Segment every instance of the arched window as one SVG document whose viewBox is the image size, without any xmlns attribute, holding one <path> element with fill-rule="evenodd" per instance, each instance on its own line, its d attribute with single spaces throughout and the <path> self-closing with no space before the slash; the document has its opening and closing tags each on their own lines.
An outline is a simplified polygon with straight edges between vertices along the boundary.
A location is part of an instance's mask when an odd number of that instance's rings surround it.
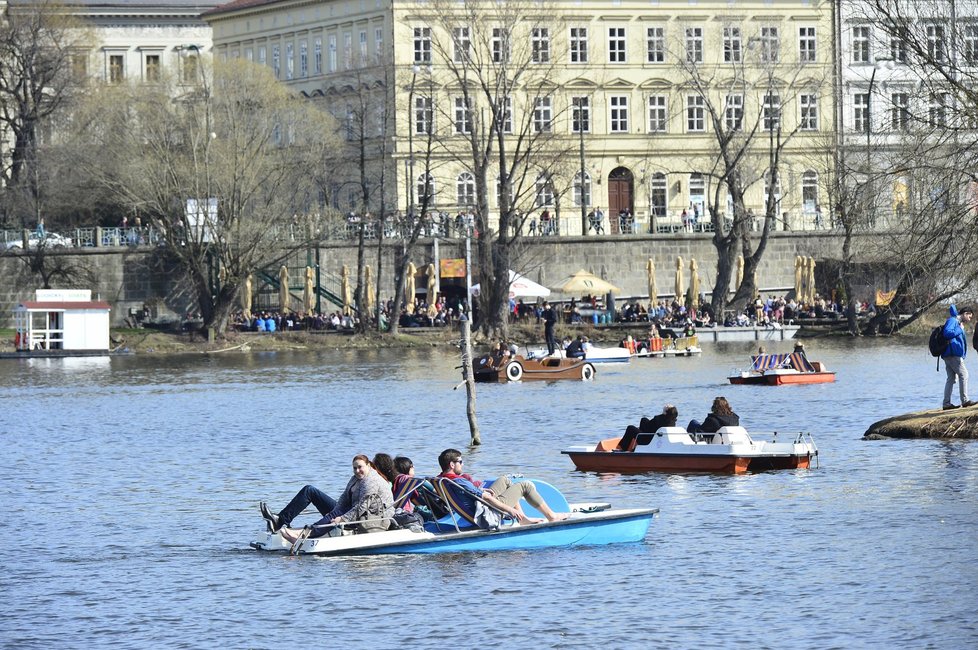
<svg viewBox="0 0 978 650">
<path fill-rule="evenodd" d="M 431 174 L 426 173 L 418 176 L 416 184 L 416 201 L 418 205 L 426 204 L 429 208 L 434 201 L 436 193 L 434 178 Z"/>
<path fill-rule="evenodd" d="M 776 176 L 776 181 L 773 188 L 774 210 L 776 217 L 780 217 L 781 211 L 781 202 L 782 196 L 780 178 Z M 771 182 L 770 183 L 771 174 L 769 170 L 764 176 L 764 204 L 763 208 L 766 212 L 769 199 L 772 193 Z"/>
<path fill-rule="evenodd" d="M 812 170 L 807 170 L 803 172 L 801 181 L 803 209 L 805 213 L 814 213 L 818 204 L 818 173 Z"/>
<path fill-rule="evenodd" d="M 575 206 L 587 206 L 591 205 L 591 182 L 590 175 L 584 171 L 583 185 L 581 181 L 581 172 L 579 171 L 575 174 L 573 188 L 573 201 Z"/>
<path fill-rule="evenodd" d="M 549 175 L 545 173 L 541 173 L 537 178 L 535 183 L 536 193 L 536 206 L 552 206 L 554 203 L 554 189 Z"/>
<path fill-rule="evenodd" d="M 651 204 L 653 216 L 657 218 L 665 218 L 667 211 L 667 182 L 665 174 L 661 173 L 654 173 L 651 178 L 651 184 L 650 188 L 651 194 Z"/>
<path fill-rule="evenodd" d="M 708 216 L 706 207 L 707 185 L 704 175 L 700 173 L 691 173 L 689 180 L 690 217 L 695 223 L 701 219 Z"/>
<path fill-rule="evenodd" d="M 464 172 L 457 177 L 456 186 L 457 203 L 459 207 L 469 207 L 475 204 L 475 179 L 472 173 L 468 172 Z"/>
</svg>

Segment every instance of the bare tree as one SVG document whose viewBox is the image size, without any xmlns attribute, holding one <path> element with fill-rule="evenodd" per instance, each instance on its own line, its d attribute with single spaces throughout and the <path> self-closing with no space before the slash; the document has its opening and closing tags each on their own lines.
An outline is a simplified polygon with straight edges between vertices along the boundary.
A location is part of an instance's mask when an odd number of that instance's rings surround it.
<svg viewBox="0 0 978 650">
<path fill-rule="evenodd" d="M 739 22 L 732 22 L 729 29 L 736 30 L 736 47 L 732 47 L 733 31 L 726 34 L 731 40 L 710 50 L 722 54 L 723 60 L 707 60 L 687 34 L 682 47 L 673 48 L 693 94 L 687 95 L 684 107 L 686 122 L 713 137 L 710 159 L 699 172 L 713 178 L 709 202 L 709 215 L 718 261 L 711 306 L 716 314 L 721 315 L 727 304 L 728 292 L 738 254 L 744 257 L 744 276 L 731 301 L 740 308 L 755 296 L 754 276 L 766 249 L 770 234 L 781 219 L 777 188 L 786 165 L 786 158 L 803 128 L 810 128 L 802 111 L 792 111 L 803 116 L 800 120 L 784 119 L 804 97 L 817 99 L 825 84 L 828 66 L 812 61 L 795 62 L 782 52 L 779 37 L 774 31 L 760 38 L 750 38 L 744 43 Z M 748 210 L 745 197 L 750 187 L 765 182 L 767 189 L 762 215 L 756 217 Z M 757 217 L 761 219 L 759 232 L 755 233 Z"/>
<path fill-rule="evenodd" d="M 323 160 L 335 147 L 335 124 L 328 115 L 289 93 L 265 67 L 237 60 L 215 64 L 212 76 L 202 64 L 192 79 L 168 80 L 156 85 L 122 85 L 102 87 L 76 119 L 79 152 L 89 151 L 91 171 L 105 188 L 125 201 L 144 220 L 165 233 L 166 251 L 178 261 L 194 290 L 205 326 L 223 334 L 241 286 L 248 274 L 279 264 L 291 251 L 306 246 L 309 240 L 285 236 L 293 216 L 308 209 L 304 198 L 313 195 L 317 180 L 309 170 L 323 170 Z"/>
<path fill-rule="evenodd" d="M 896 272 L 895 296 L 888 306 L 880 309 L 867 327 L 872 333 L 884 326 L 895 331 L 912 322 L 936 304 L 963 292 L 974 291 L 978 274 L 974 249 L 978 239 L 978 67 L 978 4 L 951 0 L 925 0 L 909 3 L 886 0 L 871 0 L 854 5 L 853 19 L 872 26 L 879 43 L 877 61 L 886 60 L 892 70 L 886 82 L 870 89 L 870 101 L 884 108 L 877 129 L 867 128 L 861 203 L 867 213 L 889 215 L 891 227 L 883 230 L 877 246 L 868 257 L 878 268 Z M 896 320 L 892 305 L 898 305 L 910 317 Z M 849 174 L 850 181 L 861 178 L 858 172 Z M 893 193 L 882 191 L 888 184 Z"/>
<path fill-rule="evenodd" d="M 0 24 L 0 131 L 8 131 L 14 144 L 8 158 L 4 155 L 0 179 L 4 188 L 4 222 L 19 221 L 21 226 L 27 226 L 30 221 L 39 222 L 43 214 L 38 153 L 43 123 L 70 102 L 83 87 L 74 67 L 78 63 L 80 52 L 87 52 L 90 46 L 90 35 L 55 3 L 48 0 L 8 0 L 5 19 Z"/>
<path fill-rule="evenodd" d="M 452 160 L 474 176 L 476 198 L 474 208 L 480 290 L 480 327 L 485 335 L 505 336 L 508 325 L 508 270 L 515 266 L 514 248 L 520 237 L 522 221 L 541 208 L 553 204 L 555 166 L 564 154 L 574 150 L 576 139 L 556 136 L 554 125 L 560 114 L 553 99 L 558 88 L 553 81 L 556 61 L 561 60 L 559 50 L 563 47 L 562 26 L 543 2 L 486 3 L 475 0 L 437 0 L 425 17 L 430 31 L 430 52 L 421 51 L 422 64 L 436 57 L 444 76 L 440 81 L 446 95 L 436 104 L 450 127 L 438 135 L 439 156 Z M 498 197 L 496 228 L 490 226 L 490 196 Z"/>
</svg>

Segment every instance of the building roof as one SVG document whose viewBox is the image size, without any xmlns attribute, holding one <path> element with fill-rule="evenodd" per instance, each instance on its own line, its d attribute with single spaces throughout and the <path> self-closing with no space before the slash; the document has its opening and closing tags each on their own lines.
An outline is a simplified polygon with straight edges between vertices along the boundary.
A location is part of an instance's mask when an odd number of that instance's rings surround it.
<svg viewBox="0 0 978 650">
<path fill-rule="evenodd" d="M 275 4 L 281 0 L 233 0 L 218 6 L 208 11 L 204 11 L 204 15 L 215 15 L 232 12 L 238 10 Z"/>
<path fill-rule="evenodd" d="M 143 9 L 150 8 L 173 9 L 196 9 L 201 12 L 212 8 L 222 3 L 215 0 L 60 0 L 59 5 L 64 6 L 85 6 L 91 8 L 124 8 Z M 28 6 L 36 4 L 36 0 L 8 0 L 7 4 L 11 6 Z"/>
<path fill-rule="evenodd" d="M 108 302 L 102 301 L 26 301 L 19 303 L 18 308 L 23 308 L 27 310 L 54 311 L 98 310 L 110 310 L 111 308 Z"/>
</svg>

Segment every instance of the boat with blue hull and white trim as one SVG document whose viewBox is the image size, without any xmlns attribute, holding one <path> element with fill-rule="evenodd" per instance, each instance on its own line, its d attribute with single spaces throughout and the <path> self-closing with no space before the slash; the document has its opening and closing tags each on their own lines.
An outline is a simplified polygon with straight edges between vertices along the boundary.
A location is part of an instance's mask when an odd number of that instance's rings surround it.
<svg viewBox="0 0 978 650">
<path fill-rule="evenodd" d="M 428 504 L 435 505 L 430 499 L 436 499 L 447 512 L 444 516 L 421 526 L 361 534 L 344 525 L 332 529 L 328 535 L 308 537 L 308 529 L 282 529 L 276 532 L 265 531 L 249 545 L 259 551 L 326 556 L 349 555 L 417 554 L 476 551 L 481 552 L 598 545 L 643 541 L 658 509 L 650 508 L 613 509 L 606 503 L 587 503 L 569 504 L 560 492 L 550 484 L 534 480 L 538 492 L 555 512 L 571 513 L 565 520 L 518 524 L 514 521 L 503 519 L 488 523 L 471 512 L 464 511 L 448 493 L 454 484 L 448 479 L 417 479 L 417 488 Z M 541 513 L 522 500 L 520 505 L 527 517 L 536 518 Z"/>
</svg>

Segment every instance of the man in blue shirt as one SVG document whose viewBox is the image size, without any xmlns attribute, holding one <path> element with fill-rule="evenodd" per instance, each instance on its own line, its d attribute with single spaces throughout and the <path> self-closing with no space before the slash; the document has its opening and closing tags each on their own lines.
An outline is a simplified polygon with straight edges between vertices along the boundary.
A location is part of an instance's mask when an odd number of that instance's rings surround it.
<svg viewBox="0 0 978 650">
<path fill-rule="evenodd" d="M 978 403 L 968 399 L 968 374 L 964 361 L 967 351 L 967 339 L 962 325 L 971 322 L 973 315 L 973 310 L 969 307 L 963 308 L 959 314 L 956 306 L 952 304 L 949 310 L 950 315 L 944 326 L 943 333 L 944 337 L 947 341 L 947 346 L 942 356 L 945 363 L 947 378 L 943 398 L 943 410 L 960 408 L 951 402 L 952 391 L 956 381 L 958 382 L 961 406 L 968 407 Z"/>
</svg>

